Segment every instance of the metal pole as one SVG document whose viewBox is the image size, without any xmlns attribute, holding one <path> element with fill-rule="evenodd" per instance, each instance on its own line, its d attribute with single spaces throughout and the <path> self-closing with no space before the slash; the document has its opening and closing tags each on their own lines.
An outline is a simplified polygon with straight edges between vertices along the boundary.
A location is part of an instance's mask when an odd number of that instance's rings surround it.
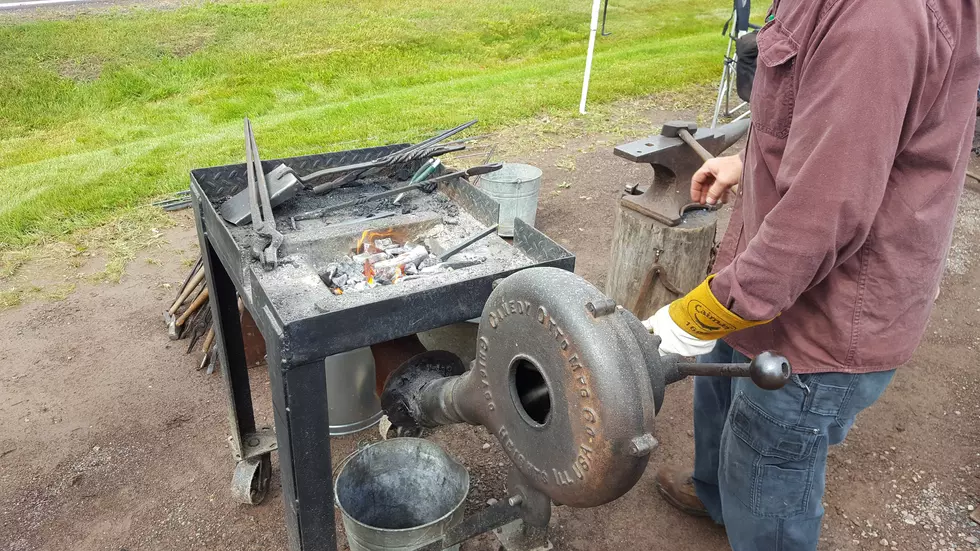
<svg viewBox="0 0 980 551">
<path fill-rule="evenodd" d="M 599 13 L 602 0 L 593 0 L 592 12 L 590 30 L 590 36 L 585 69 L 582 92 L 579 109 L 581 114 L 586 114 L 586 103 L 589 84 L 595 44 L 595 40 L 598 27 Z"/>
<path fill-rule="evenodd" d="M 710 129 L 716 128 L 721 112 L 723 101 L 727 101 L 727 96 L 730 92 L 730 67 L 729 60 L 732 56 L 732 49 L 734 41 L 732 40 L 731 33 L 726 37 L 728 40 L 723 66 L 723 72 L 716 101 L 714 113 Z M 732 17 L 737 23 L 737 10 Z M 728 113 L 724 114 L 727 118 Z"/>
</svg>

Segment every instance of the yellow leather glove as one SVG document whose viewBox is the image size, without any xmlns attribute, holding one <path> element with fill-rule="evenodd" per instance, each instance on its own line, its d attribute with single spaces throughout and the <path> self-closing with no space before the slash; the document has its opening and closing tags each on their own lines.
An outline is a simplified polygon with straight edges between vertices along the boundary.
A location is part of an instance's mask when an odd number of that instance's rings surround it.
<svg viewBox="0 0 980 551">
<path fill-rule="evenodd" d="M 701 340 L 716 340 L 724 337 L 731 333 L 770 322 L 772 320 L 756 321 L 745 320 L 729 310 L 716 299 L 710 288 L 710 282 L 715 276 L 711 275 L 701 284 L 685 296 L 675 301 L 669 305 L 669 313 L 672 320 L 682 329 L 690 335 Z"/>
<path fill-rule="evenodd" d="M 677 354 L 690 357 L 706 354 L 714 348 L 716 340 L 724 337 L 733 332 L 750 327 L 767 323 L 769 321 L 749 321 L 743 319 L 726 308 L 715 298 L 710 289 L 711 276 L 687 295 L 662 308 L 653 316 L 643 322 L 645 327 L 651 332 L 661 337 L 660 352 L 664 354 Z"/>
</svg>

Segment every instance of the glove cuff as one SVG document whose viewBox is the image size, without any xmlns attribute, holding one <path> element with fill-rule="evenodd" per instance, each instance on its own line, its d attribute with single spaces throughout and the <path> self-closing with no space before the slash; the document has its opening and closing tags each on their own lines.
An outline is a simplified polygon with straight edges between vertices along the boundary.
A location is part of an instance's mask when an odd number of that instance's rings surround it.
<svg viewBox="0 0 980 551">
<path fill-rule="evenodd" d="M 731 333 L 748 328 L 768 323 L 773 320 L 755 321 L 745 320 L 722 305 L 713 294 L 710 288 L 710 283 L 714 276 L 712 275 L 690 293 L 670 304 L 669 313 L 672 320 L 686 333 L 700 340 L 714 340 L 723 338 Z"/>
</svg>

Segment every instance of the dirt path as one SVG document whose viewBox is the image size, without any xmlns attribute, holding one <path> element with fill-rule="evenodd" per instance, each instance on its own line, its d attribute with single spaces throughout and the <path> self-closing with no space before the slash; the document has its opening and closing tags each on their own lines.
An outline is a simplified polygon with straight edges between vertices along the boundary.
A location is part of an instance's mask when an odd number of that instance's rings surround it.
<svg viewBox="0 0 980 551">
<path fill-rule="evenodd" d="M 33 303 L 0 313 L 0 476 L 0 550 L 276 550 L 285 548 L 281 495 L 275 474 L 271 494 L 261 507 L 247 507 L 231 503 L 228 488 L 233 463 L 226 442 L 226 417 L 220 378 L 195 371 L 198 355 L 184 355 L 185 343 L 168 341 L 160 316 L 174 293 L 187 268 L 182 261 L 196 257 L 195 236 L 187 212 L 177 215 L 178 225 L 164 232 L 167 245 L 140 253 L 118 285 L 82 285 L 63 302 Z M 823 549 L 980 549 L 980 527 L 969 521 L 967 508 L 980 505 L 979 373 L 980 353 L 980 258 L 975 249 L 980 228 L 980 195 L 965 197 L 948 278 L 925 343 L 879 403 L 860 417 L 847 442 L 831 452 Z M 617 502 L 591 510 L 554 509 L 553 539 L 557 549 L 584 550 L 668 548 L 683 551 L 727 549 L 723 532 L 706 521 L 688 518 L 665 506 L 651 486 L 657 466 L 689 462 L 692 452 L 690 383 L 671 386 L 655 432 L 661 443 L 641 484 Z M 611 156 L 614 139 L 584 135 L 559 148 L 526 155 L 520 159 L 544 168 L 545 182 L 537 226 L 578 254 L 578 272 L 601 286 L 605 273 L 615 202 L 625 182 L 647 179 L 648 171 Z M 490 439 L 482 429 L 450 427 L 433 436 L 470 467 L 475 483 L 472 505 L 503 492 L 504 456 L 497 446 L 481 449 Z M 259 369 L 252 373 L 259 418 L 269 421 L 267 375 Z M 344 457 L 359 439 L 376 439 L 374 430 L 336 441 L 335 458 Z M 469 551 L 495 549 L 486 537 L 463 547 Z"/>
<path fill-rule="evenodd" d="M 57 20 L 84 15 L 114 13 L 136 10 L 161 9 L 174 9 L 183 5 L 201 4 L 200 0 L 0 0 L 0 21 L 21 22 L 44 20 Z"/>
</svg>

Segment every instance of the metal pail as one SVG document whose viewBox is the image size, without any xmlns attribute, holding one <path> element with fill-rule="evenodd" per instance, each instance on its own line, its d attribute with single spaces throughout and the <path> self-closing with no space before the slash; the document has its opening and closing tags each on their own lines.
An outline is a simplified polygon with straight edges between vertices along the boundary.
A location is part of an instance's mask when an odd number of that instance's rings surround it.
<svg viewBox="0 0 980 551">
<path fill-rule="evenodd" d="M 469 489 L 469 477 L 466 469 L 434 443 L 418 438 L 397 438 L 373 444 L 356 453 L 341 470 L 335 482 L 335 496 L 343 517 L 343 522 L 351 551 L 414 550 L 440 539 L 447 530 L 462 520 L 464 503 Z"/>
<path fill-rule="evenodd" d="M 339 436 L 353 433 L 373 426 L 378 423 L 383 415 L 379 397 L 376 390 L 376 374 L 374 357 L 370 348 L 365 347 L 327 357 L 324 361 L 327 389 L 327 405 L 329 410 L 330 436 Z"/>
<path fill-rule="evenodd" d="M 480 189 L 499 203 L 499 223 L 498 234 L 507 237 L 513 236 L 514 230 L 514 218 L 520 218 L 529 225 L 534 226 L 541 184 L 542 172 L 539 168 L 527 164 L 509 163 L 504 163 L 500 170 L 480 176 L 479 185 Z"/>
</svg>

